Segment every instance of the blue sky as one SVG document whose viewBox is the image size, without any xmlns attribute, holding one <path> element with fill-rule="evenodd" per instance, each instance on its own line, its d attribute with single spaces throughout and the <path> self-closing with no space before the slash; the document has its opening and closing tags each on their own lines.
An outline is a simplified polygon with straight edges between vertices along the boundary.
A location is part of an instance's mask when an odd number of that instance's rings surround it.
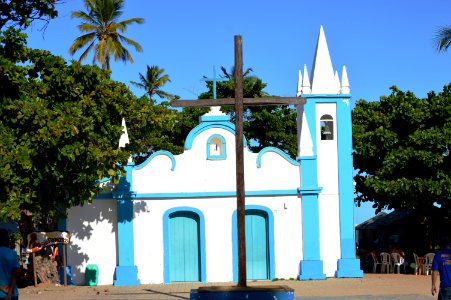
<svg viewBox="0 0 451 300">
<path fill-rule="evenodd" d="M 138 81 L 139 73 L 145 73 L 146 65 L 157 65 L 169 75 L 172 82 L 166 85 L 166 91 L 180 96 L 184 99 L 193 99 L 206 90 L 204 82 L 200 80 L 204 75 L 211 77 L 213 66 L 225 66 L 228 70 L 233 64 L 233 37 L 238 34 L 242 35 L 244 68 L 252 67 L 255 74 L 267 83 L 266 92 L 280 96 L 295 96 L 298 70 L 306 64 L 310 73 L 319 29 L 323 24 L 334 68 L 340 71 L 345 64 L 347 68 L 353 102 L 359 99 L 378 101 L 380 96 L 389 94 L 389 86 L 396 85 L 402 90 L 410 90 L 420 97 L 425 97 L 430 90 L 439 91 L 451 81 L 451 53 L 438 53 L 433 46 L 433 38 L 439 26 L 451 25 L 451 0 L 389 0 L 369 1 L 355 0 L 325 1 L 283 0 L 279 1 L 259 0 L 230 0 L 226 1 L 196 0 L 189 1 L 175 0 L 158 1 L 138 0 L 126 0 L 122 19 L 141 16 L 146 22 L 141 25 L 131 25 L 125 35 L 143 45 L 143 53 L 132 52 L 135 64 L 112 63 L 112 78 L 130 85 L 130 81 Z M 77 28 L 78 20 L 69 18 L 72 10 L 84 9 L 82 0 L 67 0 L 58 7 L 59 17 L 51 21 L 45 32 L 39 31 L 40 24 L 36 24 L 28 30 L 30 47 L 48 50 L 67 59 L 78 59 L 79 53 L 72 58 L 68 53 L 68 48 L 80 33 Z M 373 215 L 374 210 L 367 206 L 356 210 L 355 223 L 360 223 Z M 138 97 L 145 92 L 131 86 L 132 90 Z M 92 58 L 88 57 L 85 63 L 91 63 Z"/>
</svg>

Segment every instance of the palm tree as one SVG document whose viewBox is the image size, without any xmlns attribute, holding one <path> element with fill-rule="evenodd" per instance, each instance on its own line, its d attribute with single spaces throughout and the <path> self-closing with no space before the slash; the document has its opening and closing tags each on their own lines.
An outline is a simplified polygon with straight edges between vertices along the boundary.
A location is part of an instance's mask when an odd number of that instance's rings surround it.
<svg viewBox="0 0 451 300">
<path fill-rule="evenodd" d="M 223 76 L 228 79 L 234 79 L 235 70 L 235 66 L 231 67 L 231 71 L 229 73 L 224 66 L 220 66 L 222 73 L 223 71 Z M 251 68 L 247 68 L 243 73 L 243 77 L 249 76 L 250 72 L 253 72 L 253 69 Z"/>
<path fill-rule="evenodd" d="M 122 45 L 125 43 L 134 47 L 136 51 L 142 52 L 142 47 L 135 41 L 126 37 L 122 34 L 130 24 L 135 23 L 142 24 L 145 20 L 141 18 L 132 18 L 122 21 L 117 20 L 123 14 L 122 9 L 124 4 L 124 0 L 85 0 L 85 5 L 87 12 L 78 10 L 72 12 L 71 17 L 81 19 L 82 23 L 78 27 L 80 31 L 84 34 L 75 39 L 69 50 L 69 54 L 73 55 L 80 49 L 88 45 L 79 58 L 80 63 L 85 59 L 91 50 L 94 50 L 93 61 L 93 65 L 98 61 L 103 69 L 110 69 L 110 58 L 113 57 L 115 61 L 122 60 L 124 63 L 129 61 L 133 64 L 133 59 L 129 51 Z"/>
<path fill-rule="evenodd" d="M 139 73 L 140 82 L 131 81 L 132 84 L 145 90 L 150 99 L 152 99 L 153 95 L 157 95 L 161 98 L 166 98 L 171 101 L 175 96 L 160 89 L 167 83 L 171 81 L 168 75 L 164 74 L 164 69 L 160 69 L 157 65 L 151 66 L 147 65 L 147 71 L 145 77 L 143 74 Z"/>
<path fill-rule="evenodd" d="M 447 50 L 451 45 L 451 27 L 443 26 L 437 30 L 436 35 L 434 41 L 435 46 L 436 46 L 438 51 L 447 51 Z"/>
</svg>

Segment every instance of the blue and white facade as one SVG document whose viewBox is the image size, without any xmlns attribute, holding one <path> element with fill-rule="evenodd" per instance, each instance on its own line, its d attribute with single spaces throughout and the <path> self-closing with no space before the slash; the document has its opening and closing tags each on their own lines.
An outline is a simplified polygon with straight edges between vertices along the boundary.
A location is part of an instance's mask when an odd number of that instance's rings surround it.
<svg viewBox="0 0 451 300">
<path fill-rule="evenodd" d="M 184 152 L 178 156 L 166 151 L 158 151 L 140 165 L 127 165 L 127 175 L 111 191 L 82 206 L 69 209 L 65 228 L 71 232 L 72 238 L 68 251 L 68 263 L 72 268 L 72 280 L 77 284 L 84 284 L 84 271 L 87 264 L 97 264 L 99 269 L 99 284 L 131 285 L 151 283 L 165 283 L 189 281 L 210 282 L 238 281 L 235 157 L 235 125 L 216 107 L 200 118 L 200 122 L 187 136 Z M 298 158 L 294 161 L 280 149 L 269 147 L 255 153 L 248 151 L 243 143 L 245 170 L 247 273 L 248 280 L 270 280 L 276 278 L 323 279 L 327 277 L 363 277 L 358 261 L 355 257 L 355 242 L 353 220 L 353 198 L 350 91 L 345 67 L 340 80 L 333 70 L 324 34 L 321 27 L 311 77 L 304 66 L 304 72 L 299 74 L 298 95 L 307 98 L 307 103 L 298 109 Z"/>
</svg>

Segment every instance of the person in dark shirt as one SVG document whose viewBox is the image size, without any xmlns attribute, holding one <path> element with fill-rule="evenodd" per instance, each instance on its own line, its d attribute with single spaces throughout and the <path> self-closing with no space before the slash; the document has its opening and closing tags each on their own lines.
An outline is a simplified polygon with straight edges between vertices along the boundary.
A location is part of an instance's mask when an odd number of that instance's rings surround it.
<svg viewBox="0 0 451 300">
<path fill-rule="evenodd" d="M 9 236 L 8 231 L 0 228 L 0 299 L 14 300 L 18 298 L 18 290 L 16 284 L 20 266 L 18 257 L 17 253 L 13 250 L 9 248 Z"/>
<path fill-rule="evenodd" d="M 438 295 L 438 300 L 451 300 L 451 254 L 450 239 L 447 237 L 440 239 L 440 244 L 441 250 L 435 254 L 432 264 L 432 283 L 431 292 L 433 297 L 437 291 L 437 282 L 440 277 L 440 287 Z"/>
</svg>

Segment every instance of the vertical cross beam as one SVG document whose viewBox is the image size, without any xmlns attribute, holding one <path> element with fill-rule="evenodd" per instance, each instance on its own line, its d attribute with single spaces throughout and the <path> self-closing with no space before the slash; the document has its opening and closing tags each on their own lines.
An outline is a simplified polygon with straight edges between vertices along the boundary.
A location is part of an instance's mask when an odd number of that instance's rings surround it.
<svg viewBox="0 0 451 300">
<path fill-rule="evenodd" d="M 208 81 L 212 81 L 213 85 L 213 99 L 217 99 L 217 87 L 216 83 L 219 81 L 227 81 L 227 80 L 220 77 L 216 77 L 216 69 L 214 65 L 213 68 L 213 77 L 211 78 L 204 78 L 201 80 Z"/>
<path fill-rule="evenodd" d="M 243 88 L 242 57 L 242 39 L 239 35 L 234 37 L 235 45 L 235 100 L 236 122 L 236 143 L 236 171 L 237 193 L 237 208 L 238 240 L 238 286 L 242 287 L 246 287 L 246 257 L 245 234 L 245 198 L 244 175 L 244 165 L 243 142 Z"/>
</svg>

